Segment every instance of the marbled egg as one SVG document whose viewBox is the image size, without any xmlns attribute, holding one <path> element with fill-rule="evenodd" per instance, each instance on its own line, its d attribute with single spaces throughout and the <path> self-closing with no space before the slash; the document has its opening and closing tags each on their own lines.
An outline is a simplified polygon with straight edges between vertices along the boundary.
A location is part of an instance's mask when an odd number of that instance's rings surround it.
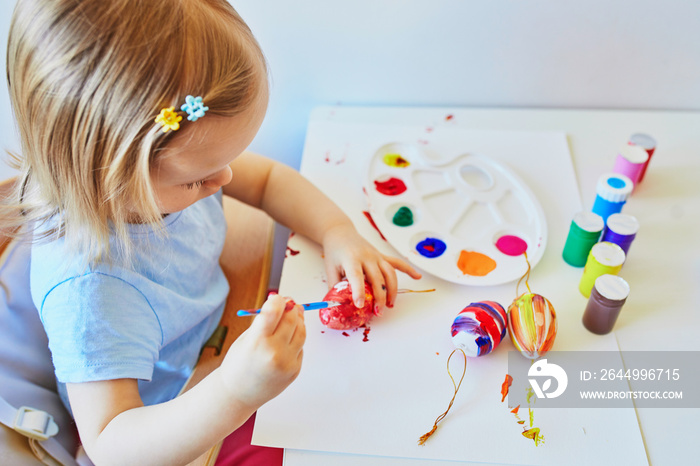
<svg viewBox="0 0 700 466">
<path fill-rule="evenodd" d="M 506 335 L 507 317 L 504 308 L 498 303 L 490 301 L 472 303 L 463 309 L 456 317 L 451 328 L 452 339 L 455 346 L 462 349 L 468 357 L 482 356 L 491 352 L 497 347 Z"/>
<path fill-rule="evenodd" d="M 557 326 L 556 313 L 550 301 L 541 295 L 530 293 L 524 293 L 513 301 L 508 310 L 508 327 L 511 339 L 514 345 L 526 358 L 535 359 L 543 355 L 552 348 L 557 332 Z"/>
</svg>

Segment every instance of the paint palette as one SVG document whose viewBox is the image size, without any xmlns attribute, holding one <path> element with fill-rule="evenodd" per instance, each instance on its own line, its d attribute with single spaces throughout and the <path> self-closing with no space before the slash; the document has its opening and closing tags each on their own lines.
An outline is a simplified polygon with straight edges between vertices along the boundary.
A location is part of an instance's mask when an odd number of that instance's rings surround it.
<svg viewBox="0 0 700 466">
<path fill-rule="evenodd" d="M 471 285 L 495 285 L 518 279 L 527 272 L 527 262 L 523 256 L 524 251 L 533 267 L 543 255 L 547 236 L 546 221 L 541 206 L 525 183 L 505 166 L 482 154 L 465 152 L 452 155 L 442 154 L 417 145 L 397 142 L 387 144 L 379 148 L 370 161 L 366 186 L 370 211 L 378 228 L 390 243 L 412 263 L 426 272 L 455 283 Z"/>
</svg>

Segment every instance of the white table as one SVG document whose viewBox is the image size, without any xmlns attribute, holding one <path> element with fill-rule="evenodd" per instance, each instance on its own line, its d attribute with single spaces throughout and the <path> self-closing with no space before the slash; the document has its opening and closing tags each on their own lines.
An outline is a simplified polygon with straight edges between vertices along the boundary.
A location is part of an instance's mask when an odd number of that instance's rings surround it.
<svg viewBox="0 0 700 466">
<path fill-rule="evenodd" d="M 311 122 L 328 121 L 348 123 L 442 126 L 447 125 L 467 129 L 488 130 L 560 131 L 566 132 L 584 208 L 589 210 L 595 197 L 595 185 L 600 174 L 611 170 L 616 150 L 632 133 L 645 132 L 657 138 L 658 146 L 644 180 L 627 204 L 624 211 L 637 217 L 642 225 L 622 274 L 633 290 L 617 322 L 615 333 L 621 351 L 657 350 L 700 350 L 700 340 L 696 336 L 700 326 L 700 315 L 695 308 L 700 299 L 700 199 L 700 113 L 672 112 L 433 108 L 363 108 L 321 107 L 312 112 Z M 696 461 L 694 428 L 700 409 L 637 409 L 637 416 L 644 440 L 647 456 L 651 464 L 684 464 Z M 354 456 L 287 450 L 286 457 L 289 464 L 372 464 L 399 465 L 428 464 L 419 460 Z M 310 163 L 305 152 L 301 171 Z"/>
</svg>

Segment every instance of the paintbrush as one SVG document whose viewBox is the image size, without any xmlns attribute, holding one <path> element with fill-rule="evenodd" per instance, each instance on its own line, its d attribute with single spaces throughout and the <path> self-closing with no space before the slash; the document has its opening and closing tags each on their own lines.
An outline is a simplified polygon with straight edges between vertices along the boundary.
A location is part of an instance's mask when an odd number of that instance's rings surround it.
<svg viewBox="0 0 700 466">
<path fill-rule="evenodd" d="M 333 301 L 323 301 L 321 302 L 317 302 L 305 304 L 301 305 L 305 311 L 311 310 L 315 310 L 329 308 L 339 306 L 341 303 Z M 261 309 L 250 309 L 246 310 L 237 310 L 237 316 L 250 316 L 258 314 L 261 312 Z"/>
</svg>

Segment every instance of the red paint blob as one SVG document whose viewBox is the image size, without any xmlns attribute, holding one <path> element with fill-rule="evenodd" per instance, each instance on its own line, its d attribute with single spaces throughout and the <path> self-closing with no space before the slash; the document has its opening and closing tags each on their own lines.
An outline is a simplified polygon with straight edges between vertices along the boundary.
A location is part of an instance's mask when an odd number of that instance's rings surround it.
<svg viewBox="0 0 700 466">
<path fill-rule="evenodd" d="M 394 177 L 392 177 L 384 181 L 374 181 L 376 190 L 382 194 L 390 196 L 395 196 L 401 194 L 407 190 L 406 186 L 403 181 Z"/>
<path fill-rule="evenodd" d="M 512 235 L 504 235 L 497 240 L 495 244 L 498 250 L 504 254 L 511 256 L 517 256 L 521 255 L 526 252 L 527 248 L 527 243 L 519 237 Z"/>
</svg>

